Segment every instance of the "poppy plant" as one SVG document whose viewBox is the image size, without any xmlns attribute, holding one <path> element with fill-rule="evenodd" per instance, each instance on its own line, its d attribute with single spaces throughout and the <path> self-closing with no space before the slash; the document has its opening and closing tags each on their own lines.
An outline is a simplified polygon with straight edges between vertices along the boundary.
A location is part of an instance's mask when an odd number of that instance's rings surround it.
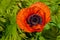
<svg viewBox="0 0 60 40">
<path fill-rule="evenodd" d="M 18 23 L 19 28 L 25 31 L 26 32 L 32 33 L 33 32 L 41 32 L 44 28 L 45 24 L 47 24 L 50 20 L 50 11 L 48 7 L 48 6 L 43 3 L 39 2 L 35 2 L 37 3 L 32 4 L 30 7 L 21 9 L 18 13 L 16 17 L 17 25 Z"/>
</svg>

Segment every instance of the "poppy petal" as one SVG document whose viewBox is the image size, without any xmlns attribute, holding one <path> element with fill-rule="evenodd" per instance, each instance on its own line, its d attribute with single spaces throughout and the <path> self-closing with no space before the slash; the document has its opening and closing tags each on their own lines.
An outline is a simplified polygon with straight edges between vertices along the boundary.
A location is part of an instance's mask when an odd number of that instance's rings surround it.
<svg viewBox="0 0 60 40">
<path fill-rule="evenodd" d="M 42 10 L 43 10 L 44 13 L 45 11 L 46 23 L 50 21 L 50 8 L 49 10 L 48 6 L 41 2 L 36 2 L 36 3 L 31 5 L 30 7 L 38 7 Z M 47 15 L 48 15 L 48 16 L 47 17 Z M 47 21 L 47 19 L 48 19 L 48 20 Z"/>
</svg>

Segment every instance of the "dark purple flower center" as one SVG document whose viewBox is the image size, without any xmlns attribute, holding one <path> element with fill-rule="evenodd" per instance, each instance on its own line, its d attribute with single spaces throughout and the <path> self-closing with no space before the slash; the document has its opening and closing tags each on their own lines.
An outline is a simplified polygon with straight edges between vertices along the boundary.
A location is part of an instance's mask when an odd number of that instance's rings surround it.
<svg viewBox="0 0 60 40">
<path fill-rule="evenodd" d="M 35 25 L 40 24 L 42 23 L 42 19 L 39 15 L 33 14 L 34 15 L 30 15 L 27 19 L 27 23 L 31 26 Z"/>
</svg>

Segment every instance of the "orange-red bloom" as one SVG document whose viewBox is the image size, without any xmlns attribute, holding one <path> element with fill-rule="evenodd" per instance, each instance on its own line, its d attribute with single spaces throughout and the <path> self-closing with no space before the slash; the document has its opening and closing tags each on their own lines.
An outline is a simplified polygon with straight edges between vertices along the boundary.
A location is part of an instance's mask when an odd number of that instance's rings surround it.
<svg viewBox="0 0 60 40">
<path fill-rule="evenodd" d="M 40 2 L 36 2 L 38 3 L 33 4 L 28 8 L 24 8 L 19 11 L 17 15 L 17 19 L 16 20 L 19 27 L 20 28 L 26 32 L 31 32 L 29 33 L 34 32 L 41 32 L 43 29 L 45 24 L 49 22 L 50 20 L 50 11 L 48 7 L 49 6 L 47 6 L 44 4 Z"/>
</svg>

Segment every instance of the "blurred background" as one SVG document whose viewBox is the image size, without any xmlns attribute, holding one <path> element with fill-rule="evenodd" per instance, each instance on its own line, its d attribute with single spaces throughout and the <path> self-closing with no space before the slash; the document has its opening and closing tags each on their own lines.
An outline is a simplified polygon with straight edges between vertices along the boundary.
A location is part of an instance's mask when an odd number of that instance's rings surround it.
<svg viewBox="0 0 60 40">
<path fill-rule="evenodd" d="M 60 0 L 0 0 L 0 40 L 60 40 Z M 44 30 L 42 32 L 30 33 L 25 33 L 17 26 L 16 21 L 16 17 L 17 13 L 20 9 L 28 7 L 32 4 L 36 2 L 42 2 L 46 4 L 50 9 L 51 13 L 51 21 L 47 24 L 45 26 Z M 19 6 L 17 6 L 18 3 Z"/>
</svg>

